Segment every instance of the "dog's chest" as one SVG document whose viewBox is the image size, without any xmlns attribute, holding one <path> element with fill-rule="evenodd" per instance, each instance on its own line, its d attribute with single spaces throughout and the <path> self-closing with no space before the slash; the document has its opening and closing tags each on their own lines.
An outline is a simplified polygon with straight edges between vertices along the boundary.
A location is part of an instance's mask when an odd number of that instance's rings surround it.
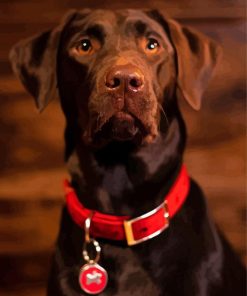
<svg viewBox="0 0 247 296">
<path fill-rule="evenodd" d="M 112 245 L 105 245 L 103 249 L 104 249 L 104 257 L 106 258 L 106 262 L 110 262 L 111 266 L 104 266 L 108 269 L 109 279 L 109 287 L 112 287 L 115 291 L 106 290 L 104 295 L 116 295 L 127 296 L 132 295 L 136 296 L 147 295 L 160 295 L 160 291 L 158 287 L 154 284 L 154 275 L 150 274 L 148 270 L 143 265 L 140 259 L 132 250 L 128 248 L 123 249 Z"/>
</svg>

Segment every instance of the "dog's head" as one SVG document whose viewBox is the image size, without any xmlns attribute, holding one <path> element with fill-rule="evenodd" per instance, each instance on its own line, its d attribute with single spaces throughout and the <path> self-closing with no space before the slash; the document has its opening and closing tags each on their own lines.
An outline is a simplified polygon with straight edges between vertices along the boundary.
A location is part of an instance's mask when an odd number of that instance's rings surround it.
<svg viewBox="0 0 247 296">
<path fill-rule="evenodd" d="M 173 20 L 166 18 L 156 11 L 121 10 L 117 11 L 103 10 L 92 10 L 71 11 L 59 26 L 52 30 L 20 42 L 12 49 L 10 56 L 14 69 L 28 90 L 35 98 L 37 106 L 41 111 L 55 95 L 59 94 L 68 125 L 75 128 L 85 143 L 101 145 L 113 140 L 122 141 L 135 141 L 139 143 L 148 143 L 153 141 L 159 133 L 161 113 L 167 111 L 165 107 L 169 102 L 178 96 L 184 97 L 194 109 L 199 109 L 202 94 L 216 64 L 219 51 L 216 44 L 201 34 L 187 27 L 182 26 Z"/>
</svg>

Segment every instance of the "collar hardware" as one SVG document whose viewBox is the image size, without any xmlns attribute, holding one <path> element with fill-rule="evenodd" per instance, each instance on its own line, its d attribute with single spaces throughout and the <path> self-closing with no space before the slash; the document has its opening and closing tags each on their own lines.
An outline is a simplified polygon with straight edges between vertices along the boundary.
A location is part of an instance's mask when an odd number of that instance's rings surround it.
<svg viewBox="0 0 247 296">
<path fill-rule="evenodd" d="M 140 243 L 150 239 L 158 235 L 162 232 L 167 228 L 169 227 L 169 216 L 168 205 L 167 201 L 163 201 L 165 202 L 153 210 L 138 217 L 130 220 L 126 220 L 123 222 L 128 246 L 132 246 Z M 150 234 L 141 238 L 137 239 L 135 239 L 135 237 L 132 226 L 133 224 L 146 218 L 152 219 L 153 218 L 155 214 L 159 214 L 159 212 L 161 212 L 164 211 L 163 217 L 164 219 L 164 224 L 161 228 Z"/>
<path fill-rule="evenodd" d="M 127 241 L 128 246 L 132 246 L 153 238 L 169 227 L 169 224 L 174 215 L 180 210 L 186 200 L 190 186 L 190 180 L 185 166 L 182 165 L 176 178 L 168 193 L 164 197 L 164 202 L 154 209 L 138 217 L 131 219 L 131 216 L 118 216 L 109 214 L 105 214 L 91 209 L 85 208 L 78 198 L 74 189 L 66 179 L 64 185 L 67 209 L 73 221 L 79 226 L 85 229 L 85 222 L 88 217 L 90 217 L 90 230 L 88 227 L 86 237 L 90 235 L 95 238 L 103 238 L 111 240 Z"/>
</svg>

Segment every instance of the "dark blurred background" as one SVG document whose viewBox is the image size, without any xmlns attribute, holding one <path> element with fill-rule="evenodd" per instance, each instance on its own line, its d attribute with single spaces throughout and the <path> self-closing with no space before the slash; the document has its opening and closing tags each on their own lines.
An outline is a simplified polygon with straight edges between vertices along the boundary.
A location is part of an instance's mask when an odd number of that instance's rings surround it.
<svg viewBox="0 0 247 296">
<path fill-rule="evenodd" d="M 151 0 L 115 2 L 111 0 L 86 1 L 38 0 L 0 0 L 0 209 L 0 296 L 36 296 L 45 295 L 45 288 L 52 250 L 53 250 L 59 223 L 60 211 L 63 204 L 62 180 L 67 174 L 63 159 L 63 138 L 64 120 L 57 101 L 52 102 L 41 115 L 36 111 L 32 98 L 26 93 L 18 80 L 13 76 L 8 60 L 8 53 L 11 46 L 20 39 L 52 27 L 56 24 L 67 9 L 89 7 L 115 8 L 128 7 L 136 8 L 149 7 L 162 9 L 181 22 L 193 26 L 221 43 L 225 54 L 204 97 L 202 108 L 199 112 L 192 111 L 183 101 L 181 107 L 187 123 L 189 138 L 185 161 L 191 174 L 199 183 L 205 191 L 212 214 L 217 223 L 231 242 L 244 262 L 246 262 L 245 243 L 246 144 L 245 140 L 246 96 L 246 9 L 244 0 L 190 1 L 179 1 L 173 0 L 161 1 Z"/>
</svg>

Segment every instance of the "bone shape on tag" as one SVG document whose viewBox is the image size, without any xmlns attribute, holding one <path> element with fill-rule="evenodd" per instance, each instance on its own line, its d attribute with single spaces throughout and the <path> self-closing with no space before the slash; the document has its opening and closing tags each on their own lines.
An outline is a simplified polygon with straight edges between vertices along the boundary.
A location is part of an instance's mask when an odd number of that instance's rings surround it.
<svg viewBox="0 0 247 296">
<path fill-rule="evenodd" d="M 87 278 L 87 282 L 86 280 L 87 285 L 94 283 L 99 284 L 101 283 L 101 280 L 102 274 L 101 274 L 94 270 L 92 273 L 88 273 L 86 276 Z"/>
</svg>

